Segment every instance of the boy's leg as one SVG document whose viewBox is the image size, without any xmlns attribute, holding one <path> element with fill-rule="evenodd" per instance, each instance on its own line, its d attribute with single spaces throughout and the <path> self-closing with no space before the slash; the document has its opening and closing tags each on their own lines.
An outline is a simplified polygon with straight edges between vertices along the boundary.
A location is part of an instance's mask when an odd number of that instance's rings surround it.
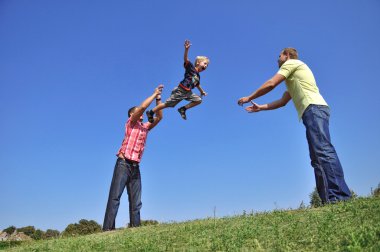
<svg viewBox="0 0 380 252">
<path fill-rule="evenodd" d="M 202 101 L 201 100 L 199 101 L 194 101 L 184 106 L 186 109 L 189 109 L 200 104 L 201 104 Z"/>
<path fill-rule="evenodd" d="M 162 103 L 158 105 L 150 111 L 154 112 L 152 113 L 156 113 L 161 110 L 167 107 L 166 103 Z"/>
<path fill-rule="evenodd" d="M 176 106 L 179 102 L 185 98 L 185 93 L 181 88 L 177 87 L 173 89 L 171 94 L 169 98 L 163 103 L 160 104 L 151 110 L 147 111 L 146 114 L 148 118 L 148 121 L 152 123 L 154 121 L 153 114 L 160 110 L 168 107 L 172 107 Z"/>
<path fill-rule="evenodd" d="M 186 100 L 191 101 L 191 102 L 184 106 L 178 109 L 178 111 L 183 119 L 185 120 L 187 119 L 186 114 L 186 110 L 198 105 L 202 102 L 202 98 L 195 94 L 191 92 L 187 94 Z"/>
<path fill-rule="evenodd" d="M 154 118 L 153 117 L 156 112 L 163 109 L 167 107 L 166 104 L 167 103 L 162 103 L 158 105 L 151 110 L 146 111 L 146 114 L 149 122 L 152 123 L 154 122 Z"/>
</svg>

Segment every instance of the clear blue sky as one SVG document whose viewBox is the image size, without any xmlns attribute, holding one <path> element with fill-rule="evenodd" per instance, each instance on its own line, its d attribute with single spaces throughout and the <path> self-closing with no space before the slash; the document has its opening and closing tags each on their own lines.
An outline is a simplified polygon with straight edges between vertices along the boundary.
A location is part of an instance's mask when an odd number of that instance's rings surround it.
<svg viewBox="0 0 380 252">
<path fill-rule="evenodd" d="M 62 230 L 69 224 L 83 219 L 92 219 L 102 224 L 116 153 L 121 144 L 128 109 L 150 95 L 159 83 L 165 84 L 163 99 L 167 98 L 183 76 L 183 41 L 188 38 L 193 43 L 188 56 L 193 60 L 197 55 L 210 56 L 210 67 L 201 74 L 202 86 L 209 94 L 201 105 L 188 112 L 188 121 L 183 121 L 175 109 L 164 110 L 164 120 L 149 135 L 141 166 L 143 190 L 142 218 L 163 221 L 180 221 L 213 216 L 214 206 L 218 217 L 256 211 L 298 207 L 302 201 L 308 204 L 309 194 L 315 186 L 313 170 L 310 165 L 304 127 L 292 103 L 279 110 L 250 115 L 237 105 L 238 98 L 249 94 L 278 71 L 277 58 L 282 48 L 290 46 L 298 49 L 300 57 L 313 71 L 322 94 L 331 107 L 330 128 L 333 142 L 343 165 L 348 186 L 363 197 L 380 183 L 379 159 L 380 155 L 380 83 L 377 77 L 380 66 L 380 4 L 379 0 L 301 1 L 145 1 L 52 1 L 0 0 L 0 230 L 12 225 L 19 227 L 31 225 L 44 230 L 49 228 Z M 120 228 L 128 223 L 128 198 L 124 193 L 116 224 Z M 280 97 L 286 88 L 282 83 L 271 93 L 257 100 L 258 103 L 270 102 Z"/>
</svg>

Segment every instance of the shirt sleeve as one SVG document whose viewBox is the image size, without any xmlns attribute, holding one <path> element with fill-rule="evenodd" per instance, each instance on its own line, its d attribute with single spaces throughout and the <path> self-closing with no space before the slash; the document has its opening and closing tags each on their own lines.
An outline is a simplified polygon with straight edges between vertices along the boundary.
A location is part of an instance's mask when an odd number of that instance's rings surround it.
<svg viewBox="0 0 380 252">
<path fill-rule="evenodd" d="M 192 65 L 191 61 L 187 60 L 189 61 L 184 62 L 184 68 L 187 70 L 192 68 L 193 67 L 193 63 Z"/>
<path fill-rule="evenodd" d="M 287 61 L 281 66 L 281 67 L 279 71 L 277 73 L 284 76 L 286 79 L 294 72 L 297 67 L 297 64 Z"/>
</svg>

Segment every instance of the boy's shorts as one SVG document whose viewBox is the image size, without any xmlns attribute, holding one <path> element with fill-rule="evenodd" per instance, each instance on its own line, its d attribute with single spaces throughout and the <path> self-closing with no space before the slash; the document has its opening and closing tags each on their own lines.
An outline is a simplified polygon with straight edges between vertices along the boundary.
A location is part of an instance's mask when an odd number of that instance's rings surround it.
<svg viewBox="0 0 380 252">
<path fill-rule="evenodd" d="M 201 101 L 202 100 L 201 97 L 195 94 L 190 90 L 191 91 L 187 91 L 178 86 L 174 88 L 170 96 L 165 102 L 166 106 L 169 107 L 173 107 L 177 105 L 178 103 L 184 99 L 188 101 L 195 102 Z"/>
</svg>

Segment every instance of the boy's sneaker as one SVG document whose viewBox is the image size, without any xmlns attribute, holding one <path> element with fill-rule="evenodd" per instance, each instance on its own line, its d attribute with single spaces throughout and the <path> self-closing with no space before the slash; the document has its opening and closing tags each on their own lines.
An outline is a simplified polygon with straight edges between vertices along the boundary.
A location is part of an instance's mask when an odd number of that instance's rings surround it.
<svg viewBox="0 0 380 252">
<path fill-rule="evenodd" d="M 186 115 L 185 111 L 186 113 L 186 108 L 184 107 L 182 107 L 178 109 L 178 111 L 183 119 L 186 120 Z"/>
<path fill-rule="evenodd" d="M 154 122 L 154 117 L 153 119 L 154 112 L 152 110 L 148 110 L 147 112 L 146 110 L 146 114 L 149 122 L 152 123 Z"/>
</svg>

